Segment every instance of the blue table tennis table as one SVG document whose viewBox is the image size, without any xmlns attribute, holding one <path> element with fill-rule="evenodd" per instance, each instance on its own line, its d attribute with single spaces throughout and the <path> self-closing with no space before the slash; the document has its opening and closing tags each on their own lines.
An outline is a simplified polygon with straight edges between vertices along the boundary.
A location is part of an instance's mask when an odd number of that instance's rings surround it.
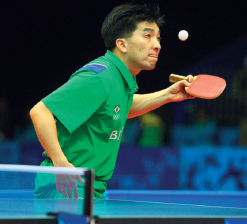
<svg viewBox="0 0 247 224">
<path fill-rule="evenodd" d="M 196 224 L 224 224 L 247 223 L 247 208 L 226 207 L 218 206 L 211 206 L 173 203 L 136 201 L 126 200 L 105 199 L 103 200 L 94 200 L 94 204 L 93 213 L 96 218 L 97 223 L 107 224 L 130 223 L 144 224 L 149 223 L 160 224 L 158 223 L 181 224 L 185 224 L 189 223 Z M 46 223 L 44 224 L 58 223 L 57 218 L 57 214 L 71 214 L 78 217 L 82 216 L 83 204 L 83 199 L 36 199 L 31 197 L 27 198 L 28 192 L 19 190 L 14 193 L 9 191 L 0 192 L 0 223 L 10 224 L 25 223 Z M 69 222 L 73 224 L 77 222 Z"/>
</svg>

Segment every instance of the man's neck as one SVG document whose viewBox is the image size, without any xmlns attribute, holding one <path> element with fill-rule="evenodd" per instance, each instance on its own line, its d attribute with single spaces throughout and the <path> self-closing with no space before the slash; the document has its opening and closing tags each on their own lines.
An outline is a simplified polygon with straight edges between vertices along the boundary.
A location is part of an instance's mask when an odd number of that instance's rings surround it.
<svg viewBox="0 0 247 224">
<path fill-rule="evenodd" d="M 113 50 L 112 53 L 114 53 L 126 66 L 132 75 L 133 77 L 140 73 L 141 69 L 139 69 L 134 66 L 127 60 L 126 56 L 127 55 L 117 50 Z"/>
</svg>

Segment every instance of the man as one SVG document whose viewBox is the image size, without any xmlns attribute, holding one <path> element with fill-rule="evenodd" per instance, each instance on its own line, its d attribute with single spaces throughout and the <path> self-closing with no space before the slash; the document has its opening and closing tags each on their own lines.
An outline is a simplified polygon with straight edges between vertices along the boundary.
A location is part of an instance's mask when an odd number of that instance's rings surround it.
<svg viewBox="0 0 247 224">
<path fill-rule="evenodd" d="M 159 14 L 159 7 L 142 4 L 125 4 L 115 8 L 109 13 L 104 22 L 101 31 L 107 50 L 106 55 L 91 62 L 75 72 L 67 83 L 43 99 L 33 107 L 30 113 L 37 135 L 45 151 L 42 156 L 47 157 L 41 166 L 70 167 L 91 167 L 95 169 L 95 198 L 102 198 L 106 188 L 106 183 L 111 177 L 114 169 L 118 151 L 126 119 L 135 117 L 159 107 L 166 103 L 193 98 L 185 92 L 184 87 L 191 84 L 185 81 L 181 81 L 161 91 L 143 95 L 135 94 L 138 88 L 136 82 L 136 75 L 142 70 L 150 70 L 155 68 L 160 50 L 160 28 L 163 23 L 163 18 Z M 58 176 L 54 179 L 38 174 L 36 178 L 36 184 L 35 195 L 39 198 L 76 198 L 81 197 L 77 187 L 83 187 L 83 181 L 80 176 L 69 182 L 65 177 Z M 189 76 L 189 81 L 193 80 L 193 76 Z"/>
</svg>

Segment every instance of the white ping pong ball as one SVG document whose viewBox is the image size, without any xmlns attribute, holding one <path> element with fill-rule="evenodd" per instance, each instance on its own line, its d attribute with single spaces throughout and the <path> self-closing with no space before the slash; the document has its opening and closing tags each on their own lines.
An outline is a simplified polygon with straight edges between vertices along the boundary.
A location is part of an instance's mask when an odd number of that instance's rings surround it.
<svg viewBox="0 0 247 224">
<path fill-rule="evenodd" d="M 185 30 L 181 30 L 178 35 L 178 36 L 181 41 L 183 41 L 187 40 L 188 36 L 188 32 Z"/>
</svg>

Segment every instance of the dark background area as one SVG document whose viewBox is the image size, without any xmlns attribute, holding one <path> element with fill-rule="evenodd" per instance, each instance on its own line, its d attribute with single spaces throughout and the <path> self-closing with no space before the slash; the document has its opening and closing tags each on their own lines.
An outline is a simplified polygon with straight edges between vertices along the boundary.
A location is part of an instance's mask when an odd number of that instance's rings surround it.
<svg viewBox="0 0 247 224">
<path fill-rule="evenodd" d="M 128 1 L 83 1 L 75 0 L 45 1 L 6 1 L 0 4 L 1 32 L 1 50 L 0 97 L 4 97 L 8 103 L 11 120 L 10 127 L 14 126 L 23 119 L 25 112 L 45 96 L 68 80 L 71 74 L 90 61 L 105 54 L 105 48 L 100 33 L 101 26 L 105 17 L 114 7 Z M 166 23 L 162 30 L 162 48 L 157 66 L 154 71 L 143 71 L 138 75 L 137 80 L 139 87 L 139 93 L 147 93 L 157 91 L 169 86 L 168 77 L 172 73 L 179 73 L 188 67 L 208 57 L 247 33 L 246 1 L 189 1 L 177 0 L 173 1 L 161 0 L 151 2 L 159 4 Z M 183 42 L 178 39 L 178 32 L 183 29 L 187 30 L 189 34 L 188 40 Z M 169 116 L 170 110 L 170 104 L 159 110 L 165 116 Z"/>
</svg>

